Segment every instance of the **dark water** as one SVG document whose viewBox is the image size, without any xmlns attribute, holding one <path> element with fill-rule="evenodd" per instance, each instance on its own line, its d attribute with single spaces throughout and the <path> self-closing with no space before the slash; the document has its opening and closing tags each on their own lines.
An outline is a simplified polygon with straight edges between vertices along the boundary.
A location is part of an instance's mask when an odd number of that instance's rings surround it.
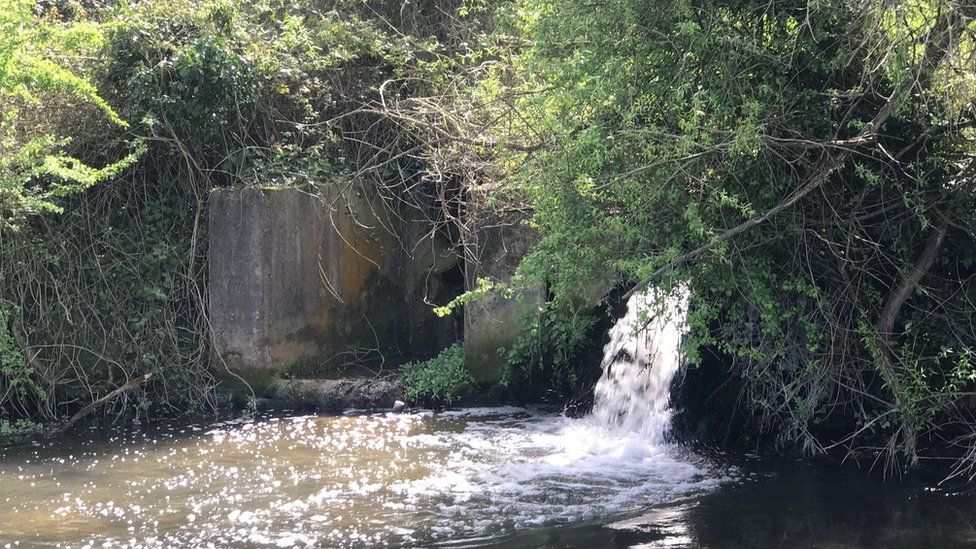
<svg viewBox="0 0 976 549">
<path fill-rule="evenodd" d="M 489 545 L 497 547 L 666 547 L 925 548 L 976 547 L 976 496 L 913 481 L 885 481 L 854 471 L 843 471 L 831 466 L 804 463 L 773 466 L 754 462 L 743 469 L 754 471 L 751 479 L 728 484 L 711 493 L 649 508 L 644 512 L 620 521 L 572 525 L 515 533 Z"/>
<path fill-rule="evenodd" d="M 508 408 L 468 410 L 450 413 L 367 414 L 342 416 L 271 416 L 204 424 L 171 423 L 79 432 L 70 437 L 0 450 L 0 546 L 129 547 L 380 547 L 395 546 L 593 547 L 976 547 L 976 496 L 918 481 L 888 482 L 863 473 L 807 464 L 771 465 L 754 460 L 731 465 L 705 460 L 683 449 L 609 432 L 593 423 L 530 410 Z"/>
</svg>

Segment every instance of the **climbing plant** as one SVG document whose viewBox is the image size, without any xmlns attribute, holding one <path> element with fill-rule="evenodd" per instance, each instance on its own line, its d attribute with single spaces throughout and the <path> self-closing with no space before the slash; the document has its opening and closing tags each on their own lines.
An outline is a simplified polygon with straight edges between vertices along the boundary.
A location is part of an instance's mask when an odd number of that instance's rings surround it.
<svg viewBox="0 0 976 549">
<path fill-rule="evenodd" d="M 65 24 L 39 17 L 31 0 L 4 0 L 0 5 L 0 191 L 3 197 L 2 209 L 6 229 L 16 228 L 16 222 L 28 214 L 59 210 L 58 200 L 103 181 L 117 176 L 136 161 L 143 149 L 137 146 L 122 158 L 97 169 L 60 151 L 72 136 L 57 133 L 56 122 L 31 115 L 34 110 L 62 95 L 92 106 L 111 124 L 123 128 L 128 125 L 101 96 L 91 82 L 58 62 L 61 58 L 95 52 L 101 45 L 104 35 L 96 25 L 81 21 Z"/>
</svg>

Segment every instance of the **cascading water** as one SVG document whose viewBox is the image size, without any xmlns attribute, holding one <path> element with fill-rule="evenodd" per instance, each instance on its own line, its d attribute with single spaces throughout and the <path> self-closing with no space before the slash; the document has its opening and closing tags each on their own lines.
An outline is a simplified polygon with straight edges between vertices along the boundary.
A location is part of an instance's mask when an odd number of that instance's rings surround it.
<svg viewBox="0 0 976 549">
<path fill-rule="evenodd" d="M 617 321 L 610 331 L 601 366 L 605 372 L 596 386 L 592 416 L 597 422 L 624 433 L 638 433 L 654 444 L 663 443 L 665 434 L 670 426 L 671 410 L 669 404 L 671 383 L 680 366 L 680 340 L 686 331 L 686 317 L 689 292 L 686 285 L 681 285 L 669 294 L 654 288 L 633 294 L 628 301 L 626 314 Z"/>
</svg>

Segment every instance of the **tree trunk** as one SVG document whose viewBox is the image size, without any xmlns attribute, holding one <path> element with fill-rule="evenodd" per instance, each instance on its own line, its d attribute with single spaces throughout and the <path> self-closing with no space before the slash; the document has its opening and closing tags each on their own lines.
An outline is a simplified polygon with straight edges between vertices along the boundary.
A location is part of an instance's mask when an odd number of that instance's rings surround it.
<svg viewBox="0 0 976 549">
<path fill-rule="evenodd" d="M 882 378 L 892 394 L 895 408 L 900 412 L 903 425 L 903 437 L 904 449 L 914 462 L 916 458 L 914 451 L 916 444 L 918 427 L 911 416 L 904 414 L 904 402 L 897 370 L 898 360 L 895 350 L 895 325 L 900 311 L 922 279 L 932 266 L 944 241 L 948 226 L 948 217 L 942 215 L 937 226 L 932 229 L 924 248 L 913 269 L 903 277 L 890 294 L 878 318 L 876 325 L 875 343 L 878 350 L 879 367 Z"/>
</svg>

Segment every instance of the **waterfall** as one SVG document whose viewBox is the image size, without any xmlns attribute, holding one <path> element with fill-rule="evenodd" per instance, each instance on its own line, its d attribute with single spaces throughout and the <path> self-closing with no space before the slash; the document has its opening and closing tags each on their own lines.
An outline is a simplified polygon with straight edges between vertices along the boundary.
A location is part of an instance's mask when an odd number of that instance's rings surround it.
<svg viewBox="0 0 976 549">
<path fill-rule="evenodd" d="M 635 293 L 628 301 L 626 314 L 619 319 L 611 329 L 601 365 L 604 372 L 596 386 L 592 418 L 600 424 L 622 434 L 635 433 L 653 444 L 661 444 L 670 426 L 671 410 L 669 405 L 670 385 L 680 366 L 680 341 L 687 329 L 686 322 L 689 288 L 682 283 L 669 294 L 655 288 Z"/>
</svg>

